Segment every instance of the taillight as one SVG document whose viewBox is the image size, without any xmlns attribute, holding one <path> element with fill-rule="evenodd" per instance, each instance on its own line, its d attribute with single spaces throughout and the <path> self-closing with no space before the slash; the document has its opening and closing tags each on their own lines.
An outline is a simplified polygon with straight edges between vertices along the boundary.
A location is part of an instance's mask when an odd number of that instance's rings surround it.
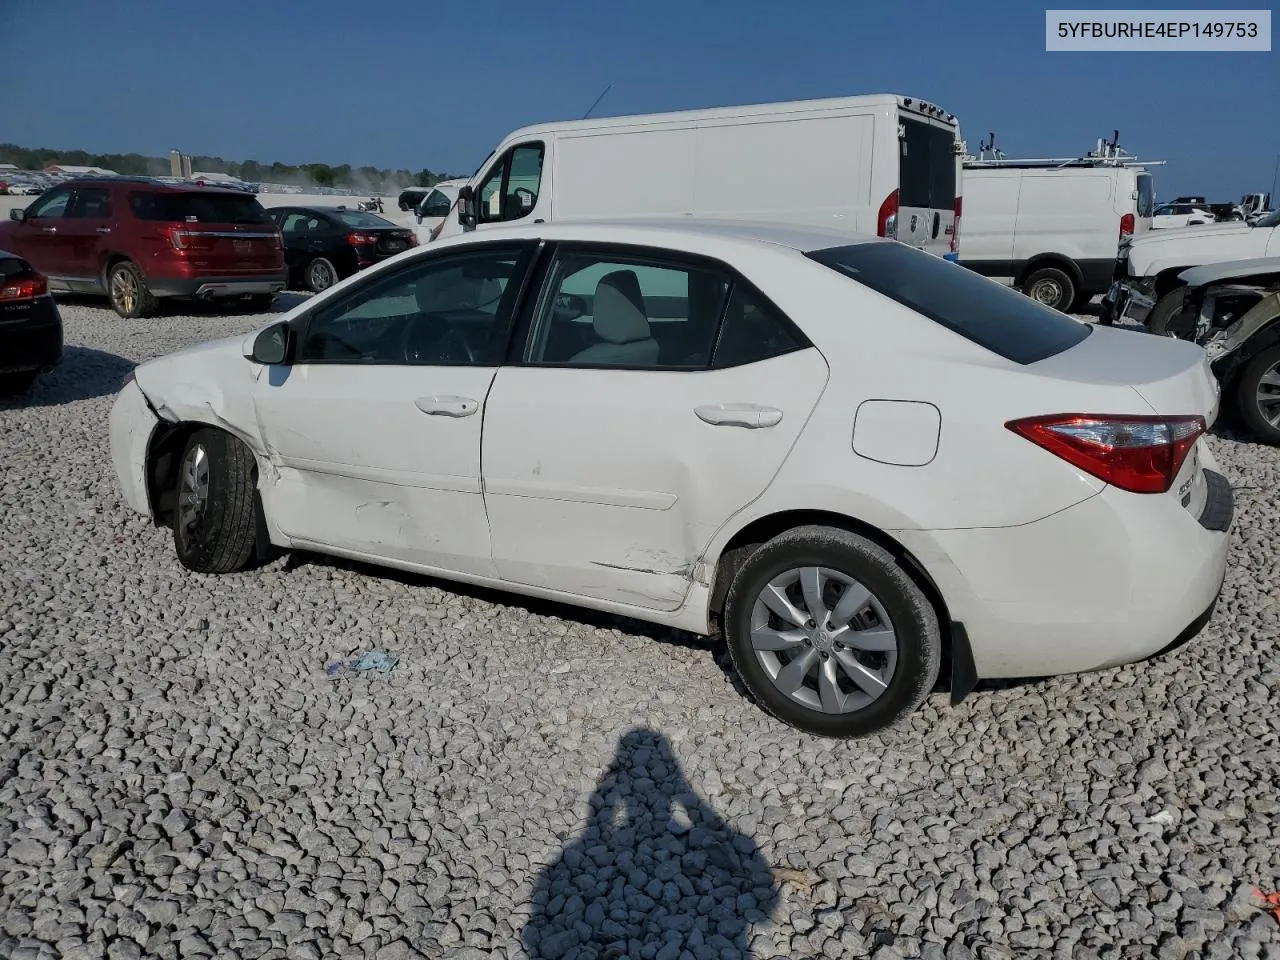
<svg viewBox="0 0 1280 960">
<path fill-rule="evenodd" d="M 1120 237 L 1130 236 L 1134 233 L 1135 225 L 1135 218 L 1133 213 L 1127 213 L 1122 216 L 1120 224 Z"/>
<path fill-rule="evenodd" d="M 1173 417 L 1126 415 L 1063 414 L 1020 419 L 1006 423 L 1006 427 L 1108 484 L 1136 493 L 1163 493 L 1170 489 L 1192 447 L 1207 428 L 1205 418 L 1198 416 L 1177 416 Z"/>
<path fill-rule="evenodd" d="M 354 245 L 369 245 L 378 243 L 376 235 L 359 232 L 353 232 L 347 235 L 347 244 Z"/>
<path fill-rule="evenodd" d="M 9 280 L 0 285 L 0 301 L 8 302 L 32 299 L 48 294 L 47 280 L 44 276 L 38 275 L 18 280 Z"/>
<path fill-rule="evenodd" d="M 896 223 L 899 201 L 899 192 L 896 188 L 886 198 L 880 206 L 877 217 L 877 236 L 883 237 L 896 238 Z"/>
<path fill-rule="evenodd" d="M 962 212 L 962 197 L 956 196 L 954 202 L 954 208 L 953 227 L 950 244 L 950 252 L 954 253 L 958 252 L 958 241 Z"/>
<path fill-rule="evenodd" d="M 284 248 L 282 232 L 277 228 L 272 237 L 272 245 L 274 250 L 278 251 L 282 251 Z"/>
<path fill-rule="evenodd" d="M 408 242 L 409 246 L 413 247 L 418 245 L 418 238 L 415 232 L 409 232 L 404 235 Z"/>
<path fill-rule="evenodd" d="M 190 234 L 187 231 L 173 227 L 167 227 L 164 231 L 175 250 L 181 251 L 187 249 Z"/>
<path fill-rule="evenodd" d="M 185 252 L 194 250 L 207 251 L 213 248 L 217 242 L 217 238 L 201 232 L 172 226 L 166 227 L 163 231 L 176 251 Z"/>
</svg>

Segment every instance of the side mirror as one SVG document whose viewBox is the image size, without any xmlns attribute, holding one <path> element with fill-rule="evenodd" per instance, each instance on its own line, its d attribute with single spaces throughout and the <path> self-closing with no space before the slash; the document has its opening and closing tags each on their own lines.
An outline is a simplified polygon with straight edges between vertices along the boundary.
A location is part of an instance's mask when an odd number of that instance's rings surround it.
<svg viewBox="0 0 1280 960">
<path fill-rule="evenodd" d="M 290 340 L 290 330 L 288 322 L 281 321 L 261 331 L 254 340 L 251 353 L 246 357 L 257 363 L 265 365 L 276 365 L 286 362 Z"/>
<path fill-rule="evenodd" d="M 475 197 L 473 189 L 469 184 L 460 188 L 458 199 L 458 223 L 467 228 L 474 228 L 477 223 L 477 214 L 475 208 Z"/>
<path fill-rule="evenodd" d="M 18 222 L 25 222 L 27 214 L 26 208 L 11 208 L 9 214 L 11 220 Z"/>
</svg>

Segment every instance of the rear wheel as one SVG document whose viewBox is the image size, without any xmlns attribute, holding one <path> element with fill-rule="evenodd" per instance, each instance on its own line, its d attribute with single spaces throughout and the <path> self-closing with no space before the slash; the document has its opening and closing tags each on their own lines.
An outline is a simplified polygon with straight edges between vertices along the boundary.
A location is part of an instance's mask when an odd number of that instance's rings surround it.
<svg viewBox="0 0 1280 960">
<path fill-rule="evenodd" d="M 1181 315 L 1188 295 L 1187 287 L 1177 287 L 1161 296 L 1152 309 L 1146 321 L 1147 326 L 1150 332 L 1157 335 L 1189 340 L 1194 336 L 1194 317 L 1189 324 Z"/>
<path fill-rule="evenodd" d="M 37 374 L 35 370 L 0 374 L 0 396 L 8 397 L 23 394 L 32 384 Z"/>
<path fill-rule="evenodd" d="M 1249 426 L 1264 442 L 1280 446 L 1280 344 L 1259 353 L 1246 364 L 1239 377 L 1237 388 L 1237 403 L 1243 418 Z"/>
<path fill-rule="evenodd" d="M 177 497 L 173 519 L 173 533 L 176 552 L 182 565 L 191 570 L 203 573 L 225 573 L 241 570 L 248 566 L 254 553 L 256 529 L 254 506 L 254 458 L 242 442 L 221 430 L 203 427 L 188 439 L 179 467 Z"/>
<path fill-rule="evenodd" d="M 938 677 L 941 653 L 940 624 L 926 596 L 886 550 L 865 538 L 833 527 L 807 526 L 784 533 L 756 549 L 736 572 L 725 601 L 724 634 L 735 668 L 758 703 L 775 716 L 802 731 L 828 737 L 862 736 L 884 729 L 911 713 L 924 701 Z"/>
<path fill-rule="evenodd" d="M 306 285 L 308 289 L 315 293 L 319 293 L 338 282 L 339 278 L 337 271 L 332 262 L 325 258 L 320 257 L 311 261 L 306 268 L 305 275 Z"/>
<path fill-rule="evenodd" d="M 1076 293 L 1075 284 L 1065 272 L 1056 268 L 1043 268 L 1035 271 L 1028 276 L 1022 287 L 1022 292 L 1029 297 L 1045 305 L 1061 311 L 1066 312 L 1075 299 Z"/>
<path fill-rule="evenodd" d="M 118 315 L 124 318 L 144 318 L 155 314 L 159 302 L 149 290 L 145 277 L 140 269 L 130 261 L 120 261 L 110 267 L 107 277 L 107 290 L 112 307 Z"/>
</svg>

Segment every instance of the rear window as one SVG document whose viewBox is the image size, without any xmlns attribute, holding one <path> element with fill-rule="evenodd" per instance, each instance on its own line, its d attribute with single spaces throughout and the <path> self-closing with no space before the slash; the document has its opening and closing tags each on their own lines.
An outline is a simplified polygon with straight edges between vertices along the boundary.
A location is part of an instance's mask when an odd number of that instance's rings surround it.
<svg viewBox="0 0 1280 960">
<path fill-rule="evenodd" d="M 382 228 L 396 226 L 392 222 L 381 217 L 369 213 L 358 211 L 332 211 L 331 215 L 335 217 L 345 225 L 355 227 Z"/>
<path fill-rule="evenodd" d="M 903 116 L 900 120 L 905 133 L 899 140 L 900 160 L 899 207 L 929 208 L 949 211 L 953 210 L 956 193 L 956 173 L 957 159 L 953 152 L 954 134 L 951 129 L 940 127 Z"/>
<path fill-rule="evenodd" d="M 1138 174 L 1136 179 L 1138 196 L 1137 203 L 1137 215 L 1143 218 L 1153 216 L 1154 198 L 1153 178 L 1148 174 Z"/>
<path fill-rule="evenodd" d="M 177 192 L 154 192 L 138 191 L 128 194 L 129 204 L 134 216 L 141 220 L 156 221 L 214 223 L 240 223 L 269 225 L 273 223 L 261 204 L 253 197 L 200 192 L 183 193 Z"/>
<path fill-rule="evenodd" d="M 1008 360 L 1021 364 L 1030 364 L 1070 349 L 1088 336 L 1092 328 L 1021 294 L 939 257 L 893 242 L 859 244 L 808 252 L 810 258 L 916 311 L 950 330 Z"/>
<path fill-rule="evenodd" d="M 6 278 L 32 272 L 28 264 L 22 259 L 6 257 L 0 257 L 0 279 Z"/>
</svg>

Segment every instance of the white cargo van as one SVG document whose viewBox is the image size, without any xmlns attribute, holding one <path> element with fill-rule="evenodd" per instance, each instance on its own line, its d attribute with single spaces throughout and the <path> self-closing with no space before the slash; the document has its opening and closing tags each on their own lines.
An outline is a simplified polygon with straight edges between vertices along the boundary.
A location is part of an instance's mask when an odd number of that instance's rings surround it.
<svg viewBox="0 0 1280 960">
<path fill-rule="evenodd" d="M 1149 230 L 1155 202 L 1152 174 L 1132 160 L 1088 157 L 1063 160 L 966 160 L 964 166 L 965 234 L 961 265 L 1015 287 L 1042 303 L 1066 311 L 1079 307 L 1109 288 L 1121 238 Z"/>
<path fill-rule="evenodd" d="M 964 152 L 955 116 L 919 99 L 883 94 L 552 123 L 522 128 L 506 136 L 472 179 L 441 231 L 441 237 L 529 217 L 534 222 L 568 219 L 689 216 L 722 219 L 768 221 L 824 227 L 854 234 L 889 236 L 940 255 L 955 253 L 961 206 L 961 168 Z"/>
</svg>

